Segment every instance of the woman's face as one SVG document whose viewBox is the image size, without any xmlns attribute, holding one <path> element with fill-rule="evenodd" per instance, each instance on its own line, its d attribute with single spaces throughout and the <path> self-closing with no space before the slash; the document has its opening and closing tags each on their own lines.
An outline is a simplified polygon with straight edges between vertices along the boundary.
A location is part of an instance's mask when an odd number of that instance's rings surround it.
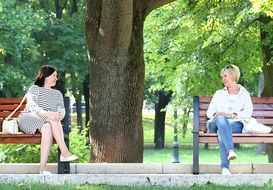
<svg viewBox="0 0 273 190">
<path fill-rule="evenodd" d="M 222 77 L 222 81 L 225 86 L 228 87 L 235 83 L 235 81 L 231 75 L 229 75 L 229 73 L 225 70 L 224 72 L 223 70 L 221 77 Z"/>
<path fill-rule="evenodd" d="M 45 78 L 45 86 L 47 87 L 51 87 L 55 86 L 58 79 L 57 77 L 57 73 L 55 70 L 51 75 Z"/>
</svg>

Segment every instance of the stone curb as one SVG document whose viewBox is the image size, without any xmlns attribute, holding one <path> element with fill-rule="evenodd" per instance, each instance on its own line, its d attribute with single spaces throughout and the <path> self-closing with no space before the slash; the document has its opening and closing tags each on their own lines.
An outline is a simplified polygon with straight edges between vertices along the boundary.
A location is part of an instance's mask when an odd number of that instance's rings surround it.
<svg viewBox="0 0 273 190">
<path fill-rule="evenodd" d="M 192 164 L 154 164 L 132 163 L 82 163 L 84 164 L 76 163 L 72 163 L 70 167 L 70 174 L 192 174 Z M 269 164 L 232 164 L 230 170 L 234 174 L 273 174 L 273 163 Z M 33 164 L 0 164 L 0 174 L 37 174 L 39 170 L 39 163 Z M 220 168 L 218 164 L 200 164 L 200 174 L 220 174 L 221 172 Z M 48 170 L 56 174 L 57 172 L 57 164 L 48 164 Z"/>
</svg>

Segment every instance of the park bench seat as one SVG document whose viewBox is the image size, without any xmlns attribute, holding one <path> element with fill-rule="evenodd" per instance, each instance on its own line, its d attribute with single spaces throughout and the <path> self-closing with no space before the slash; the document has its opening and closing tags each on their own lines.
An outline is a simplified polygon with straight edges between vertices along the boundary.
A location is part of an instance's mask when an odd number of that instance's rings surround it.
<svg viewBox="0 0 273 190">
<path fill-rule="evenodd" d="M 204 96 L 199 97 L 195 95 L 194 99 L 193 132 L 193 174 L 199 174 L 199 143 L 205 143 L 214 144 L 218 143 L 217 134 L 215 133 L 207 133 L 206 123 L 208 119 L 206 115 L 207 110 L 212 97 Z M 254 108 L 252 116 L 260 123 L 273 128 L 273 97 L 252 97 L 253 108 Z M 250 144 L 269 143 L 273 143 L 273 134 L 233 134 L 233 142 L 236 143 Z"/>
<path fill-rule="evenodd" d="M 4 134 L 0 133 L 0 144 L 40 144 L 41 142 L 41 134 L 38 132 L 34 134 L 25 134 L 21 133 L 15 134 Z M 22 100 L 22 98 L 0 98 L 0 132 L 2 132 L 2 124 L 4 119 L 9 116 L 12 111 L 19 105 Z M 70 118 L 70 106 L 69 97 L 64 97 L 64 101 L 66 113 L 66 115 L 63 121 L 63 125 L 64 137 L 66 145 L 69 147 L 69 140 L 70 124 L 69 126 Z M 60 150 L 58 150 L 58 172 L 59 174 L 64 173 L 70 173 L 70 163 L 68 162 L 60 162 Z M 13 118 L 17 118 L 19 115 L 24 109 L 26 105 L 26 100 L 21 107 L 17 110 L 13 116 Z M 55 141 L 52 143 L 56 143 Z M 36 155 L 39 156 L 41 155 Z"/>
</svg>

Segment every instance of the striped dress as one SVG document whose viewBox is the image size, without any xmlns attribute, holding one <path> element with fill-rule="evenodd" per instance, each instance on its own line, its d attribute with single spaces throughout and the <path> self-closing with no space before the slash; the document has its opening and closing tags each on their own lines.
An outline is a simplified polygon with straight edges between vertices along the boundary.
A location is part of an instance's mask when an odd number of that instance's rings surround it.
<svg viewBox="0 0 273 190">
<path fill-rule="evenodd" d="M 34 134 L 37 130 L 38 129 L 40 130 L 45 123 L 47 122 L 47 118 L 42 116 L 39 116 L 37 113 L 42 110 L 48 111 L 51 112 L 60 112 L 64 118 L 65 112 L 63 98 L 63 97 L 60 91 L 54 89 L 50 89 L 42 87 L 40 87 L 36 85 L 32 85 L 29 89 L 27 93 L 27 102 L 26 107 L 23 112 L 19 115 L 18 119 L 19 127 L 24 133 L 29 134 Z"/>
</svg>

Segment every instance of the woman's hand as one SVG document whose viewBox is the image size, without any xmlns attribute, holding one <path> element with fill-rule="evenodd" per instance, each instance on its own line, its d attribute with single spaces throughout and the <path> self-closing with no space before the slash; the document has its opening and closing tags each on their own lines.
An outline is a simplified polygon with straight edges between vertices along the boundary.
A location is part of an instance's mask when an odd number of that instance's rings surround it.
<svg viewBox="0 0 273 190">
<path fill-rule="evenodd" d="M 46 116 L 49 117 L 47 118 L 55 121 L 61 121 L 63 119 L 63 115 L 62 117 L 61 113 L 57 112 L 47 112 Z"/>
<path fill-rule="evenodd" d="M 222 112 L 216 112 L 214 115 L 214 117 L 221 115 L 227 118 L 232 118 L 233 119 L 234 118 L 233 114 Z"/>
</svg>

